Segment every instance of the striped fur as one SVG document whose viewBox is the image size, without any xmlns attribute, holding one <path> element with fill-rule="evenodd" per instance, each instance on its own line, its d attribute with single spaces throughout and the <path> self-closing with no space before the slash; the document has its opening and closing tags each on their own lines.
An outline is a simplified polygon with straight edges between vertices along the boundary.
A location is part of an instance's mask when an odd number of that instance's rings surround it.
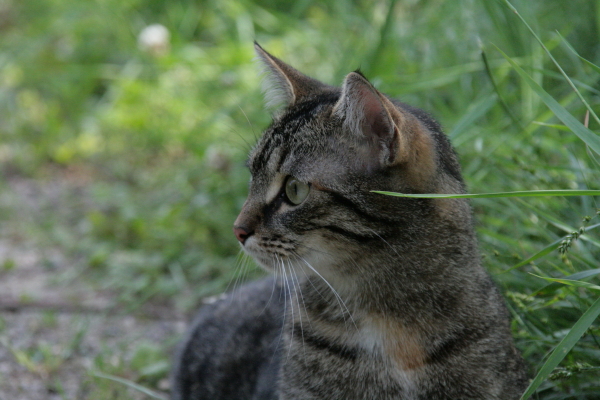
<svg viewBox="0 0 600 400">
<path fill-rule="evenodd" d="M 517 399 L 527 383 L 523 362 L 512 342 L 507 311 L 500 293 L 480 264 L 469 203 L 462 199 L 408 199 L 372 194 L 373 189 L 411 193 L 462 193 L 465 189 L 456 155 L 438 123 L 422 111 L 396 101 L 378 92 L 360 72 L 349 73 L 340 89 L 310 79 L 257 46 L 257 54 L 271 74 L 285 108 L 274 120 L 251 152 L 247 164 L 253 176 L 248 197 L 234 226 L 245 251 L 277 279 L 256 283 L 202 311 L 179 353 L 174 375 L 174 399 Z M 294 204 L 286 194 L 286 183 L 290 176 L 310 186 L 309 195 L 299 204 Z M 240 388 L 234 394 L 223 387 Z"/>
</svg>

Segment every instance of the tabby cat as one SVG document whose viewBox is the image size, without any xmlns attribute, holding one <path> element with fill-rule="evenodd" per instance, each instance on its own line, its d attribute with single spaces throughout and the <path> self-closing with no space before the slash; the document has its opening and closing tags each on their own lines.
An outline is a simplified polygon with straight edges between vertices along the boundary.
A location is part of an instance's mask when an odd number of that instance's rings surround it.
<svg viewBox="0 0 600 400">
<path fill-rule="evenodd" d="M 248 197 L 234 225 L 234 232 L 244 250 L 275 277 L 250 284 L 202 308 L 178 354 L 173 376 L 173 399 L 282 399 L 518 399 L 527 384 L 525 367 L 511 337 L 508 312 L 499 291 L 481 266 L 468 200 L 399 198 L 372 193 L 377 190 L 407 193 L 464 193 L 465 188 L 455 152 L 437 122 L 424 112 L 383 95 L 358 71 L 347 75 L 340 90 L 304 75 L 255 44 L 257 54 L 269 74 L 267 100 L 286 104 L 249 155 L 247 164 L 252 175 Z"/>
</svg>

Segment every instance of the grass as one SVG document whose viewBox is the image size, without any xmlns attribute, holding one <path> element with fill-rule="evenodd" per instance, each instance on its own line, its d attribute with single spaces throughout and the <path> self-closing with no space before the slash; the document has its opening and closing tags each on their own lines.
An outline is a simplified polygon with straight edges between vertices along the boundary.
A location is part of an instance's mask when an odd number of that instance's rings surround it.
<svg viewBox="0 0 600 400">
<path fill-rule="evenodd" d="M 260 81 L 252 61 L 252 39 L 299 69 L 327 83 L 339 84 L 346 73 L 359 67 L 380 90 L 433 113 L 441 121 L 458 151 L 470 193 L 600 189 L 598 145 L 600 2 L 459 0 L 383 1 L 286 2 L 275 0 L 256 2 L 106 0 L 100 3 L 56 0 L 0 1 L 0 187 L 10 189 L 15 181 L 29 181 L 42 188 L 32 202 L 6 190 L 0 190 L 0 212 L 4 237 L 17 241 L 34 241 L 38 247 L 60 249 L 75 265 L 56 279 L 61 285 L 83 281 L 114 294 L 116 304 L 132 312 L 147 303 L 163 304 L 189 314 L 202 297 L 220 292 L 242 272 L 237 263 L 238 248 L 230 227 L 244 200 L 248 175 L 243 166 L 244 156 L 270 118 L 261 105 Z M 531 274 L 554 279 L 567 279 L 597 268 L 600 252 L 596 196 L 487 198 L 472 200 L 485 265 L 505 292 L 513 317 L 513 330 L 534 377 L 542 372 L 530 394 L 533 399 L 593 399 L 600 394 L 598 323 L 588 313 L 597 309 L 597 293 L 588 287 L 547 283 Z M 163 366 L 151 380 L 126 361 L 116 365 L 100 362 L 89 369 L 92 397 L 110 393 L 117 381 L 98 377 L 107 375 L 155 390 L 167 371 Z M 153 23 L 161 23 L 171 31 L 170 50 L 161 54 L 142 50 L 136 40 L 141 29 Z M 49 359 L 47 368 L 61 369 L 61 361 L 43 349 L 17 348 L 19 363 L 31 365 L 31 359 Z M 147 343 L 154 353 L 159 367 L 171 349 Z M 571 347 L 557 364 L 555 354 L 567 341 Z M 111 398 L 128 398 L 132 389 L 120 389 Z M 15 269 L 13 259 L 3 263 L 4 275 Z M 110 359 L 115 351 L 101 350 L 96 359 Z M 245 279 L 262 274 L 252 268 Z M 585 281 L 597 286 L 597 274 Z M 587 328 L 576 324 L 587 317 Z"/>
</svg>

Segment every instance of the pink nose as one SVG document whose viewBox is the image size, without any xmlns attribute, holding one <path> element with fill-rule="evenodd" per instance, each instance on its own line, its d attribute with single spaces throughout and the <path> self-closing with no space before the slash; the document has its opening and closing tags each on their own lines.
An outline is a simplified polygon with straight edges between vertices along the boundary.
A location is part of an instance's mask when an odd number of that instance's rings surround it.
<svg viewBox="0 0 600 400">
<path fill-rule="evenodd" d="M 243 245 L 249 236 L 250 237 L 253 233 L 253 231 L 248 231 L 246 228 L 234 226 L 233 230 L 236 237 L 239 242 Z"/>
</svg>

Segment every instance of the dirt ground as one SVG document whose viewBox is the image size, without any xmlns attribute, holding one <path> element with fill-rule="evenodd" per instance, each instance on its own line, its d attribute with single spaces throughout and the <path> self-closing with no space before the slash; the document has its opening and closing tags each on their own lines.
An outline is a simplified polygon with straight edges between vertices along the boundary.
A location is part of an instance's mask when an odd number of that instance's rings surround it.
<svg viewBox="0 0 600 400">
<path fill-rule="evenodd" d="M 5 235 L 0 237 L 0 400 L 38 400 L 116 398 L 111 395 L 101 395 L 112 390 L 126 391 L 131 399 L 151 398 L 138 390 L 123 388 L 123 384 L 94 376 L 99 365 L 104 366 L 99 373 L 111 372 L 122 377 L 130 373 L 133 379 L 137 376 L 130 366 L 132 357 L 144 358 L 163 352 L 168 356 L 186 326 L 185 318 L 166 306 L 147 306 L 128 314 L 115 308 L 112 293 L 95 290 L 81 279 L 56 280 L 56 277 L 74 267 L 59 252 L 37 248 L 25 238 L 15 239 Z M 154 384 L 156 393 L 166 397 L 169 387 L 165 372 L 162 378 Z M 28 190 L 26 185 L 22 189 L 16 185 L 13 190 Z M 32 196 L 22 193 L 24 201 Z M 163 371 L 169 369 L 164 360 Z"/>
</svg>

